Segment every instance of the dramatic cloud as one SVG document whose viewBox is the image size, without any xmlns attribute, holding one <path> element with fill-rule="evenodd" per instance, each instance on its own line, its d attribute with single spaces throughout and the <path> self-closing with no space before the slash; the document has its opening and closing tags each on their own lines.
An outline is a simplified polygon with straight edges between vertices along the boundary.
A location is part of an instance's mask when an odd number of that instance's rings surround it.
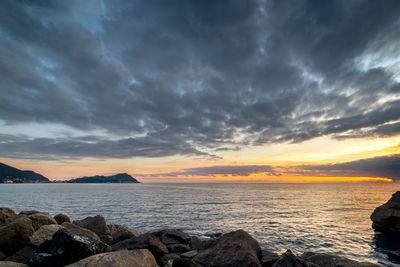
<svg viewBox="0 0 400 267">
<path fill-rule="evenodd" d="M 217 157 L 220 151 L 277 142 L 298 142 L 328 135 L 338 138 L 374 136 L 388 136 L 400 134 L 400 55 L 400 1 L 190 1 L 104 1 L 100 0 L 78 1 L 31 1 L 5 0 L 0 6 L 0 126 L 0 156 L 13 158 L 90 157 L 110 158 L 157 157 L 176 155 Z M 71 130 L 66 132 L 47 132 L 47 136 L 33 136 L 31 129 L 57 124 Z"/>
</svg>

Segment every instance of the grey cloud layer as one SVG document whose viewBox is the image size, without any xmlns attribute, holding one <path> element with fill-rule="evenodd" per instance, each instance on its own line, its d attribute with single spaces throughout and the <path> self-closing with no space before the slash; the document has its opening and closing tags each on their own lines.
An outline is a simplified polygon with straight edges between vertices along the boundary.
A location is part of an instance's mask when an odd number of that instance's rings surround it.
<svg viewBox="0 0 400 267">
<path fill-rule="evenodd" d="M 5 156 L 26 158 L 60 156 L 73 157 L 157 157 L 173 155 L 205 155 L 227 149 L 278 142 L 299 142 L 320 136 L 333 134 L 337 138 L 396 135 L 400 133 L 400 104 L 396 97 L 400 92 L 400 87 L 390 67 L 379 61 L 399 55 L 399 1 L 183 1 L 64 1 L 9 1 L 0 4 L 0 120 L 8 124 L 39 123 L 55 123 L 86 131 L 105 130 L 112 138 L 96 137 L 90 142 L 78 138 L 58 137 L 36 140 L 32 137 L 19 135 L 12 138 L 0 136 L 0 152 Z"/>
</svg>

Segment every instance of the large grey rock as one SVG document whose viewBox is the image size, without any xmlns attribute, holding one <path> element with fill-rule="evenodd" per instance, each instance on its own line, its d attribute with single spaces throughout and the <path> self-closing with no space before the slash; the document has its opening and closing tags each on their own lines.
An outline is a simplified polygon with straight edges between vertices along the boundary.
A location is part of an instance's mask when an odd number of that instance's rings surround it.
<svg viewBox="0 0 400 267">
<path fill-rule="evenodd" d="M 109 227 L 113 241 L 113 243 L 117 243 L 124 240 L 134 237 L 137 237 L 141 235 L 142 233 L 136 229 L 124 226 L 111 225 L 111 230 L 110 227 Z"/>
<path fill-rule="evenodd" d="M 96 239 L 87 236 L 74 234 L 65 229 L 60 229 L 53 235 L 51 239 L 47 240 L 40 245 L 36 252 L 32 256 L 30 260 L 30 266 L 37 267 L 60 267 L 80 260 L 93 255 L 110 251 L 111 249 L 108 245 Z"/>
<path fill-rule="evenodd" d="M 114 242 L 113 241 L 110 230 L 109 229 L 103 216 L 99 215 L 97 215 L 93 217 L 88 217 L 84 219 L 75 221 L 73 221 L 73 224 L 75 224 L 81 227 L 88 229 L 92 231 L 98 235 L 102 241 L 110 245 Z"/>
<path fill-rule="evenodd" d="M 266 249 L 263 249 L 261 252 L 261 263 L 263 267 L 270 267 L 279 259 L 279 255 Z"/>
<path fill-rule="evenodd" d="M 21 263 L 14 262 L 10 261 L 0 261 L 0 267 L 29 267 L 28 265 Z"/>
<path fill-rule="evenodd" d="M 400 191 L 393 194 L 390 200 L 386 203 L 376 208 L 372 214 L 371 213 L 372 226 L 374 229 L 383 233 L 400 235 Z"/>
<path fill-rule="evenodd" d="M 6 221 L 6 219 L 16 216 L 15 212 L 11 209 L 6 207 L 0 207 L 0 223 L 2 223 Z"/>
<path fill-rule="evenodd" d="M 12 255 L 20 249 L 28 245 L 30 238 L 34 231 L 31 220 L 27 216 L 23 215 L 20 215 L 10 218 L 4 223 L 0 227 L 0 250 L 6 255 Z"/>
<path fill-rule="evenodd" d="M 312 263 L 318 266 L 331 267 L 339 267 L 337 266 L 344 267 L 377 267 L 381 266 L 376 264 L 365 262 L 359 262 L 342 257 L 339 256 L 326 254 L 322 253 L 318 253 L 318 254 L 311 255 L 307 257 L 302 257 L 305 258 L 307 262 Z"/>
<path fill-rule="evenodd" d="M 95 233 L 89 230 L 90 229 L 83 228 L 74 224 L 66 222 L 64 222 L 61 226 L 68 230 L 70 232 L 77 235 L 81 235 L 88 236 L 100 241 L 100 237 Z"/>
<path fill-rule="evenodd" d="M 238 230 L 224 235 L 217 239 L 217 241 L 215 245 L 205 250 L 199 252 L 192 260 L 203 265 L 216 266 L 230 266 L 234 267 L 249 266 L 261 267 L 261 264 L 259 260 L 261 249 L 257 241 L 246 232 L 242 230 Z"/>
<path fill-rule="evenodd" d="M 56 224 L 58 224 L 57 223 L 53 217 L 48 213 L 44 212 L 36 212 L 34 213 L 26 216 L 32 221 L 32 225 L 36 232 L 41 226 L 45 225 Z"/>
<path fill-rule="evenodd" d="M 149 250 L 145 249 L 140 249 L 136 250 L 125 250 L 113 252 L 104 253 L 91 256 L 69 265 L 66 267 L 156 267 L 157 263 L 154 257 Z"/>
<path fill-rule="evenodd" d="M 6 258 L 5 261 L 10 261 L 15 262 L 28 264 L 30 258 L 34 252 L 34 250 L 32 247 L 28 246 L 26 246 L 18 251 L 14 254 Z"/>
<path fill-rule="evenodd" d="M 30 244 L 34 246 L 35 247 L 37 247 L 47 239 L 51 237 L 54 233 L 63 228 L 61 225 L 52 224 L 50 225 L 44 225 L 42 226 L 35 232 L 33 234 L 30 238 Z"/>
<path fill-rule="evenodd" d="M 55 214 L 54 218 L 59 225 L 60 225 L 65 222 L 71 223 L 69 222 L 71 222 L 69 217 L 66 215 L 61 213 L 56 215 Z"/>
<path fill-rule="evenodd" d="M 279 258 L 272 266 L 275 267 L 323 267 L 318 265 L 308 262 L 304 259 L 293 254 L 291 250 L 287 250 L 286 252 L 282 254 Z"/>
</svg>

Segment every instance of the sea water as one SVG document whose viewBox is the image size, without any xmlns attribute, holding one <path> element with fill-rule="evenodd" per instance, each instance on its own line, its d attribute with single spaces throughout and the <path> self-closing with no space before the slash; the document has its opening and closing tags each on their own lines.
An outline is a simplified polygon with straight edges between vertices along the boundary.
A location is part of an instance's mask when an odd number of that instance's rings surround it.
<svg viewBox="0 0 400 267">
<path fill-rule="evenodd" d="M 400 187 L 400 183 L 358 183 L 304 184 L 142 184 L 0 184 L 0 206 L 9 207 L 18 212 L 31 209 L 49 212 L 53 216 L 59 213 L 67 214 L 72 220 L 82 219 L 88 216 L 102 214 L 109 224 L 120 224 L 130 226 L 144 232 L 167 228 L 180 229 L 193 235 L 202 235 L 243 229 L 257 239 L 262 247 L 280 253 L 290 248 L 295 253 L 310 251 L 332 253 L 361 261 L 378 262 L 390 266 L 400 266 L 399 256 L 393 248 L 397 247 L 396 241 L 376 237 L 371 226 L 370 215 L 376 207 L 386 202 Z"/>
</svg>

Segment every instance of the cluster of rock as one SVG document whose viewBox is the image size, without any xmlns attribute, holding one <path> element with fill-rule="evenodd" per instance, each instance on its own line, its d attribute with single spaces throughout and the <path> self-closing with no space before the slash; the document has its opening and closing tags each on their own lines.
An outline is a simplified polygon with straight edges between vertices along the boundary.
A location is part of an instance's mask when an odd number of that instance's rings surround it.
<svg viewBox="0 0 400 267">
<path fill-rule="evenodd" d="M 67 215 L 60 214 L 53 217 L 48 213 L 36 211 L 23 211 L 17 215 L 9 208 L 0 208 L 0 266 L 10 266 L 56 267 L 61 266 L 78 267 L 89 266 L 105 267 L 113 266 L 118 267 L 137 266 L 162 267 L 247 266 L 263 267 L 268 266 L 280 267 L 323 266 L 339 266 L 368 267 L 379 266 L 371 263 L 361 263 L 337 256 L 307 252 L 298 257 L 289 250 L 280 255 L 267 250 L 262 250 L 258 242 L 251 236 L 243 230 L 239 230 L 225 234 L 219 234 L 206 238 L 191 236 L 184 232 L 174 229 L 169 229 L 146 233 L 142 233 L 134 229 L 117 225 L 107 225 L 105 219 L 100 215 L 71 222 Z"/>
</svg>

